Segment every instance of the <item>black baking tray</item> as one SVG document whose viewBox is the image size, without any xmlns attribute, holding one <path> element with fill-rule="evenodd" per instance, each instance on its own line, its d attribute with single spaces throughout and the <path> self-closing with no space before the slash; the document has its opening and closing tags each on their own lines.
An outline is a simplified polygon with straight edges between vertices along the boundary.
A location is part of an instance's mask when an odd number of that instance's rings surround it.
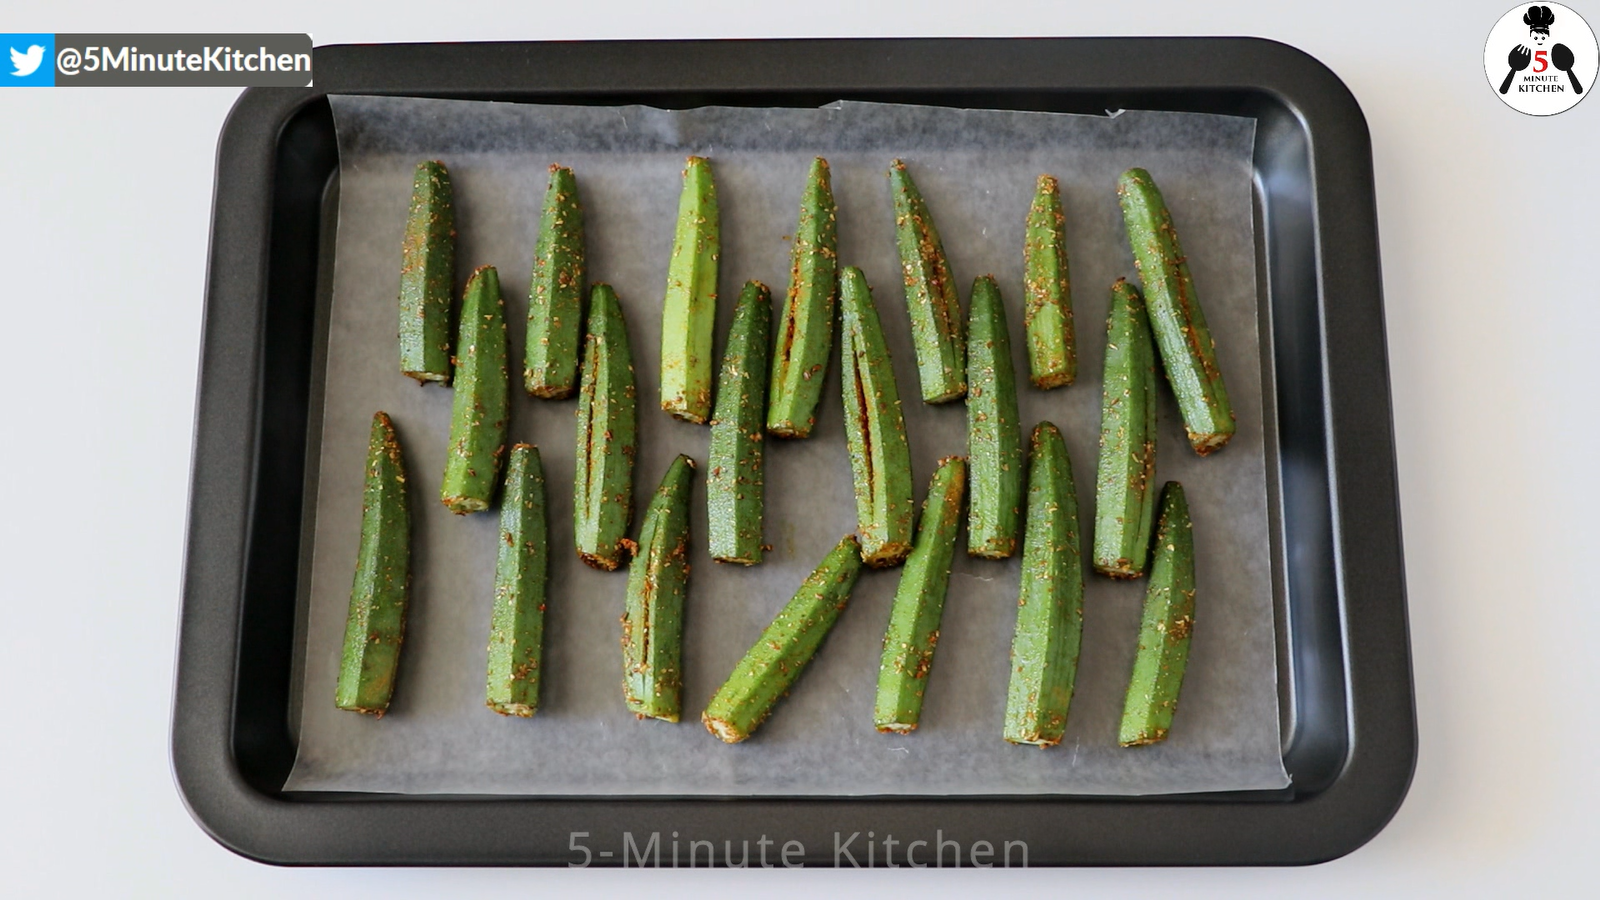
<svg viewBox="0 0 1600 900">
<path fill-rule="evenodd" d="M 249 858 L 280 864 L 520 865 L 638 864 L 625 850 L 658 835 L 665 867 L 674 838 L 733 845 L 768 838 L 772 864 L 788 840 L 804 846 L 788 863 L 852 865 L 835 847 L 859 831 L 850 856 L 864 865 L 866 834 L 940 843 L 940 863 L 968 865 L 982 841 L 1032 865 L 1309 864 L 1345 855 L 1379 832 L 1400 805 L 1414 769 L 1416 739 L 1370 141 L 1362 111 L 1345 85 L 1315 58 L 1284 44 L 1249 38 L 1056 38 L 435 44 L 317 47 L 314 88 L 250 88 L 238 100 L 219 138 L 172 734 L 175 780 L 193 816 L 216 841 Z M 1285 763 L 1294 785 L 1282 791 L 1140 797 L 606 798 L 297 793 L 282 790 L 296 754 L 290 716 L 307 458 L 315 459 L 318 298 L 328 293 L 338 158 L 328 93 L 375 94 L 574 104 L 813 106 L 840 99 L 1099 114 L 1123 108 L 1209 112 L 1254 117 L 1259 286 L 1268 312 L 1285 578 L 1279 625 Z"/>
</svg>

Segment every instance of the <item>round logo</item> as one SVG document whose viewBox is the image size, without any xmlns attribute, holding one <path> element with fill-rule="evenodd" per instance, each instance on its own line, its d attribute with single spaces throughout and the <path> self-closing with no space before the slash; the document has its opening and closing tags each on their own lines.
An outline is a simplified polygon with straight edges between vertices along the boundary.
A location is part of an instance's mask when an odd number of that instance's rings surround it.
<svg viewBox="0 0 1600 900">
<path fill-rule="evenodd" d="M 1553 2 L 1519 6 L 1506 13 L 1491 30 L 1484 51 L 1485 72 L 1491 87 L 1508 106 L 1526 115 L 1543 116 L 1558 114 L 1575 106 L 1593 87 L 1600 68 L 1600 49 L 1586 20 L 1567 7 Z"/>
</svg>

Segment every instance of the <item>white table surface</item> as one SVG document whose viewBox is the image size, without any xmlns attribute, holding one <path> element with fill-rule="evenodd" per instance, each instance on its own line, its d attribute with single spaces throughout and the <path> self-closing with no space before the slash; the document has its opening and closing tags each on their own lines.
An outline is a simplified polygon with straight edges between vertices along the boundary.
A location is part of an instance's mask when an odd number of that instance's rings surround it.
<svg viewBox="0 0 1600 900">
<path fill-rule="evenodd" d="M 1600 108 L 1593 100 L 1551 120 L 1519 116 L 1493 97 L 1480 65 L 1485 37 L 1506 2 L 1240 4 L 994 0 L 921 4 L 842 0 L 762 5 L 733 2 L 520 4 L 391 2 L 380 16 L 297 0 L 254 6 L 171 1 L 148 4 L 11 2 L 6 28 L 55 32 L 310 31 L 318 44 L 415 40 L 968 35 L 1261 35 L 1299 46 L 1332 67 L 1359 98 L 1371 128 L 1375 161 L 1421 749 L 1412 791 L 1393 822 L 1367 846 L 1333 863 L 1302 869 L 789 872 L 660 872 L 497 870 L 288 870 L 247 862 L 216 845 L 190 821 L 171 780 L 168 737 L 196 369 L 216 138 L 237 89 L 0 89 L 0 365 L 11 378 L 0 407 L 0 710 L 0 892 L 9 896 L 356 897 L 515 896 L 652 891 L 652 897 L 874 895 L 910 889 L 930 898 L 1001 889 L 1019 895 L 1284 897 L 1573 895 L 1592 881 L 1597 727 L 1592 702 L 1600 619 L 1595 586 L 1597 468 L 1596 370 L 1600 309 L 1594 253 Z M 1600 3 L 1576 6 L 1600 27 Z"/>
</svg>

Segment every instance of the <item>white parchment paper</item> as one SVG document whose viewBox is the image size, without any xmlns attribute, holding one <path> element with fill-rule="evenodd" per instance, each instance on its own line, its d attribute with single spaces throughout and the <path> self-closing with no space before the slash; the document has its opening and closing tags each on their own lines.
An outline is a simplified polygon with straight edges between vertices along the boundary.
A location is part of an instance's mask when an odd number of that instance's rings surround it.
<svg viewBox="0 0 1600 900">
<path fill-rule="evenodd" d="M 298 758 L 287 788 L 305 790 L 593 795 L 1128 794 L 1282 788 L 1288 780 L 1281 762 L 1251 187 L 1252 119 L 1133 110 L 1114 117 L 847 103 L 816 109 L 565 107 L 401 98 L 333 97 L 341 159 L 339 214 L 307 617 Z M 873 286 L 904 400 L 919 499 L 938 457 L 964 452 L 964 406 L 921 404 L 898 274 L 886 170 L 892 157 L 905 158 L 934 215 L 963 296 L 976 275 L 995 274 L 1007 303 L 1025 432 L 1043 418 L 1061 426 L 1072 454 L 1088 553 L 1108 285 L 1135 274 L 1113 188 L 1117 173 L 1135 164 L 1150 169 L 1172 207 L 1238 413 L 1239 433 L 1226 449 L 1202 461 L 1188 449 L 1175 405 L 1164 389 L 1157 476 L 1184 482 L 1194 515 L 1198 565 L 1197 617 L 1186 683 L 1169 741 L 1151 748 L 1119 749 L 1114 738 L 1136 641 L 1144 583 L 1089 579 L 1082 652 L 1066 740 L 1050 751 L 1012 746 L 1000 740 L 1020 565 L 957 556 L 919 732 L 899 737 L 873 731 L 872 707 L 880 644 L 899 570 L 865 572 L 836 628 L 800 682 L 751 741 L 727 747 L 697 722 L 706 701 L 807 573 L 855 522 L 834 352 L 813 437 L 767 444 L 767 560 L 754 568 L 713 564 L 705 549 L 704 483 L 694 486 L 695 552 L 686 617 L 683 723 L 635 720 L 621 703 L 619 625 L 626 574 L 593 572 L 574 557 L 571 531 L 575 403 L 512 398 L 511 437 L 539 445 L 547 472 L 552 549 L 542 704 L 534 719 L 500 718 L 482 702 L 497 516 L 451 516 L 437 500 L 450 412 L 449 389 L 418 386 L 396 369 L 396 295 L 412 168 L 420 158 L 444 159 L 453 174 L 458 232 L 457 289 L 476 265 L 496 264 L 506 293 L 513 361 L 521 361 L 529 270 L 548 164 L 574 168 L 585 213 L 590 280 L 612 283 L 626 311 L 641 397 L 635 519 L 675 453 L 706 459 L 708 429 L 675 421 L 658 410 L 659 315 L 684 157 L 692 153 L 712 158 L 723 219 L 718 352 L 742 281 L 760 278 L 781 298 L 788 282 L 789 244 L 808 161 L 821 154 L 832 163 L 841 263 L 862 266 Z M 359 532 L 363 458 L 371 413 L 382 408 L 396 420 L 414 487 L 413 600 L 394 702 L 382 720 L 336 710 L 332 699 Z M 1046 393 L 1027 386 L 1021 303 L 1023 226 L 1037 174 L 1061 179 L 1081 358 L 1078 384 Z"/>
</svg>

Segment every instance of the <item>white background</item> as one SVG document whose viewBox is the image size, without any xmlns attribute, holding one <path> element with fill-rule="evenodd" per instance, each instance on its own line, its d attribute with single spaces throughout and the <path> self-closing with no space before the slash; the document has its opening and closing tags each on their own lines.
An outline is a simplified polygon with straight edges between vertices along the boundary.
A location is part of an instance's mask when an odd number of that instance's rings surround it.
<svg viewBox="0 0 1600 900">
<path fill-rule="evenodd" d="M 1574 894 L 1592 886 L 1595 788 L 1596 572 L 1596 337 L 1600 332 L 1592 211 L 1600 206 L 1600 107 L 1590 100 L 1553 119 L 1526 118 L 1501 104 L 1482 74 L 1483 42 L 1503 3 L 1066 3 L 1059 0 L 917 3 L 823 0 L 783 3 L 560 3 L 389 2 L 360 13 L 323 1 L 283 0 L 234 13 L 215 3 L 8 3 L 0 27 L 17 32 L 311 31 L 317 43 L 442 40 L 820 36 L 1261 35 L 1296 45 L 1327 63 L 1352 89 L 1369 119 L 1375 159 L 1421 748 L 1411 795 L 1385 832 L 1347 858 L 1309 869 L 738 873 L 475 870 L 285 870 L 250 863 L 218 847 L 188 819 L 169 774 L 168 733 L 195 381 L 216 138 L 236 89 L 0 89 L 0 363 L 10 380 L 0 406 L 0 751 L 0 894 L 30 896 L 514 896 L 651 891 L 652 896 L 964 894 L 1002 890 L 1017 896 L 1278 896 Z M 1577 3 L 1579 12 L 1600 23 L 1600 4 Z"/>
</svg>

